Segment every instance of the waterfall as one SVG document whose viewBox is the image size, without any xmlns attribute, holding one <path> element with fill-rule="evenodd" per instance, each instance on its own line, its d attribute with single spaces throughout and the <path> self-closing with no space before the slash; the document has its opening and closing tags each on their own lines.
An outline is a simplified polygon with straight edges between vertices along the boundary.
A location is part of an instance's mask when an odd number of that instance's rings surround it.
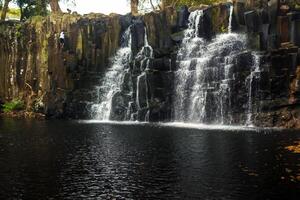
<svg viewBox="0 0 300 200">
<path fill-rule="evenodd" d="M 206 27 L 201 27 L 201 22 L 203 15 L 203 10 L 198 10 L 191 13 L 189 19 L 189 26 L 186 32 L 177 56 L 178 69 L 175 73 L 175 94 L 173 99 L 174 119 L 176 121 L 196 122 L 205 123 L 222 123 L 230 124 L 232 119 L 231 110 L 231 100 L 232 96 L 231 91 L 231 85 L 234 81 L 232 69 L 235 63 L 235 58 L 247 48 L 247 37 L 243 34 L 231 33 L 231 28 L 228 33 L 218 35 L 209 42 L 203 38 L 199 37 L 199 30 Z M 232 20 L 232 10 L 231 12 L 229 21 Z M 231 27 L 231 22 L 229 23 Z"/>
<path fill-rule="evenodd" d="M 256 53 L 254 53 L 253 56 L 253 67 L 252 67 L 250 75 L 247 77 L 248 85 L 248 105 L 246 125 L 249 126 L 253 126 L 252 122 L 253 114 L 255 111 L 253 105 L 254 101 L 253 100 L 253 96 L 256 96 L 256 92 L 257 88 L 255 87 L 254 89 L 254 80 L 257 79 L 259 80 L 260 78 L 260 56 Z"/>
<path fill-rule="evenodd" d="M 136 60 L 141 60 L 140 63 L 140 73 L 137 77 L 136 94 L 136 100 L 137 112 L 138 112 L 144 108 L 148 108 L 149 106 L 148 91 L 148 83 L 147 72 L 149 69 L 150 61 L 153 57 L 153 49 L 149 44 L 148 39 L 147 30 L 145 27 L 144 32 L 145 32 L 144 37 L 144 45 L 140 51 L 138 53 L 136 57 Z M 149 121 L 149 109 L 147 113 L 146 113 L 144 121 Z M 145 100 L 145 104 L 143 105 L 141 101 L 139 100 L 144 98 Z M 143 59 L 138 59 L 141 58 Z"/>
<path fill-rule="evenodd" d="M 232 33 L 232 24 L 233 14 L 234 8 L 232 4 L 230 6 L 230 13 L 229 20 L 228 29 L 228 33 Z"/>
<path fill-rule="evenodd" d="M 154 58 L 153 57 L 153 49 L 149 44 L 147 32 L 147 30 L 148 29 L 144 28 L 144 33 L 145 31 L 144 38 L 144 45 L 141 50 L 137 53 L 136 58 L 136 60 L 141 60 L 140 71 L 142 72 L 149 69 L 150 59 Z M 143 59 L 138 59 L 141 58 Z"/>
<path fill-rule="evenodd" d="M 132 55 L 131 45 L 132 41 L 131 30 L 131 26 L 129 26 L 127 30 L 123 33 L 122 40 L 121 48 L 117 51 L 115 55 L 112 59 L 112 63 L 110 67 L 106 73 L 100 85 L 97 90 L 98 102 L 92 106 L 92 114 L 94 119 L 103 120 L 109 120 L 111 115 L 112 103 L 114 96 L 116 93 L 120 92 L 123 81 L 126 74 L 129 70 L 129 65 Z"/>
<path fill-rule="evenodd" d="M 145 30 L 144 39 L 144 45 L 141 50 L 137 55 L 136 57 L 142 57 L 140 67 L 141 74 L 137 77 L 136 103 L 137 107 L 139 110 L 142 109 L 142 105 L 141 105 L 140 100 L 141 92 L 140 94 L 141 87 L 142 82 L 141 84 L 142 77 L 146 86 L 145 90 L 146 95 L 148 92 L 147 77 L 147 72 L 145 71 L 149 70 L 150 59 L 153 58 L 153 48 L 149 45 L 147 31 L 145 27 L 144 32 Z M 147 94 L 146 96 L 145 95 L 146 99 L 147 106 L 148 108 L 148 102 L 149 102 Z"/>
<path fill-rule="evenodd" d="M 140 89 L 141 91 L 140 87 L 141 83 L 141 79 L 144 75 L 145 77 L 145 72 L 142 73 L 142 74 L 137 77 L 137 83 L 136 98 L 136 104 L 138 109 L 140 110 L 142 107 L 142 105 L 141 105 L 139 97 L 140 97 Z"/>
<path fill-rule="evenodd" d="M 116 53 L 112 60 L 111 66 L 106 73 L 101 84 L 97 88 L 98 100 L 92 107 L 92 114 L 94 119 L 103 120 L 136 120 L 139 116 L 144 116 L 143 120 L 149 120 L 149 111 L 143 114 L 138 113 L 149 108 L 148 89 L 148 78 L 147 72 L 149 69 L 150 62 L 153 57 L 153 48 L 149 45 L 147 33 L 145 27 L 144 40 L 144 45 L 138 53 L 134 57 L 132 54 L 132 33 L 133 26 L 131 26 L 123 33 L 123 41 L 120 49 Z M 134 65 L 131 66 L 133 60 Z"/>
<path fill-rule="evenodd" d="M 253 83 L 256 79 L 260 70 L 260 61 L 259 56 L 255 54 L 251 54 L 247 48 L 247 34 L 233 33 L 232 30 L 233 6 L 231 6 L 228 24 L 228 32 L 220 34 L 209 40 L 205 37 L 206 32 L 205 30 L 206 18 L 203 10 L 197 10 L 191 13 L 189 17 L 189 24 L 187 29 L 184 33 L 184 37 L 178 50 L 176 59 L 177 69 L 174 73 L 174 86 L 172 106 L 172 116 L 174 121 L 181 122 L 203 123 L 216 124 L 233 124 L 240 120 L 236 118 L 236 113 L 241 112 L 247 116 L 246 123 L 251 124 L 252 118 L 252 114 L 256 108 L 253 103 L 253 98 L 256 94 L 257 88 L 252 87 Z M 132 41 L 131 36 L 135 26 L 131 25 L 123 34 L 123 41 L 121 47 L 112 59 L 112 64 L 104 76 L 101 84 L 97 86 L 98 96 L 98 100 L 92 107 L 92 111 L 94 119 L 103 120 L 132 120 L 147 121 L 151 120 L 153 112 L 151 108 L 153 101 L 152 88 L 151 82 L 153 74 L 152 64 L 154 58 L 153 53 L 153 49 L 149 44 L 146 27 L 144 30 L 144 46 L 140 48 L 136 55 L 132 55 Z M 237 102 L 235 95 L 240 95 L 238 100 L 242 99 L 242 102 Z M 248 85 L 241 81 L 241 78 L 248 80 Z M 247 98 L 248 91 L 248 102 Z"/>
</svg>

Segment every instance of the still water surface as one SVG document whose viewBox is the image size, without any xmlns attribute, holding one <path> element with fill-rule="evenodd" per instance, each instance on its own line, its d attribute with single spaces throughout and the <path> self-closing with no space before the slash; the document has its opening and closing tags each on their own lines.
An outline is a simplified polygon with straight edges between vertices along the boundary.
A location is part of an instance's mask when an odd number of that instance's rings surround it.
<svg viewBox="0 0 300 200">
<path fill-rule="evenodd" d="M 142 124 L 128 124 L 91 123 L 83 121 L 33 121 L 1 119 L 0 124 L 0 199 L 206 199 L 227 200 L 244 199 L 300 199 L 300 183 L 296 176 L 300 176 L 300 154 L 289 152 L 285 147 L 291 145 L 296 141 L 300 141 L 300 131 L 272 130 L 258 130 L 238 129 L 233 130 L 218 128 L 193 128 L 168 125 Z"/>
</svg>

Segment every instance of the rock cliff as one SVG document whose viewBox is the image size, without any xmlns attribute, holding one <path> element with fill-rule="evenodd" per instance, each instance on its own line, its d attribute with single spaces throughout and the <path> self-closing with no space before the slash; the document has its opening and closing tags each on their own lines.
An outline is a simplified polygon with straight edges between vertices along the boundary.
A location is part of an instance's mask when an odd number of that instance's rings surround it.
<svg viewBox="0 0 300 200">
<path fill-rule="evenodd" d="M 300 15 L 299 6 L 294 2 L 273 0 L 267 1 L 235 0 L 231 24 L 229 24 L 230 12 L 230 3 L 190 8 L 183 7 L 177 10 L 169 8 L 161 12 L 153 12 L 137 17 L 130 16 L 91 14 L 83 16 L 66 14 L 60 15 L 52 15 L 44 18 L 38 17 L 33 18 L 23 23 L 17 22 L 1 22 L 0 27 L 0 101 L 5 102 L 15 99 L 23 99 L 26 103 L 26 110 L 43 113 L 49 117 L 86 118 L 91 118 L 92 107 L 97 101 L 99 97 L 99 90 L 95 89 L 99 86 L 107 70 L 112 63 L 111 59 L 122 45 L 122 36 L 125 30 L 131 25 L 132 41 L 131 46 L 133 57 L 129 64 L 128 72 L 125 76 L 122 88 L 113 98 L 114 108 L 111 112 L 111 118 L 116 120 L 165 121 L 173 121 L 174 87 L 174 75 L 178 68 L 178 51 L 187 28 L 190 12 L 197 10 L 203 10 L 203 15 L 197 31 L 200 37 L 208 41 L 214 40 L 217 34 L 228 33 L 229 25 L 233 32 L 243 33 L 247 35 L 248 50 L 242 52 L 234 58 L 231 83 L 230 108 L 231 124 L 245 124 L 250 113 L 253 124 L 260 126 L 300 127 L 300 57 L 299 53 L 300 37 Z M 257 52 L 260 65 L 260 69 L 256 71 L 252 69 L 254 60 L 249 53 L 253 51 Z M 153 52 L 150 57 L 146 52 L 139 56 L 147 41 Z M 59 42 L 59 35 L 62 30 L 67 34 L 63 47 Z"/>
<path fill-rule="evenodd" d="M 59 117 L 65 114 L 68 101 L 68 95 L 78 88 L 84 88 L 86 83 L 85 79 L 93 79 L 94 74 L 104 72 L 109 62 L 109 57 L 113 55 L 119 45 L 120 33 L 122 30 L 121 21 L 121 16 L 115 15 L 110 16 L 98 15 L 81 16 L 64 14 L 66 15 L 53 15 L 45 18 L 35 17 L 24 23 L 16 22 L 2 22 L 0 25 L 0 44 L 1 48 L 0 55 L 0 98 L 4 101 L 8 101 L 14 99 L 23 99 L 26 103 L 26 109 L 36 112 L 41 112 L 50 116 Z M 59 44 L 59 35 L 62 30 L 66 33 L 65 45 Z"/>
</svg>

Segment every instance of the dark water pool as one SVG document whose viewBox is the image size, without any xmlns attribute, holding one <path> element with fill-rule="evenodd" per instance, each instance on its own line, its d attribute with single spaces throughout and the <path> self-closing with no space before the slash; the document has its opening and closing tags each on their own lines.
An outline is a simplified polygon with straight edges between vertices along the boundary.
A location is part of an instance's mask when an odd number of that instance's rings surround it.
<svg viewBox="0 0 300 200">
<path fill-rule="evenodd" d="M 75 121 L 23 121 L 3 119 L 0 122 L 0 199 L 214 199 L 218 200 L 225 199 L 231 200 L 240 199 L 300 199 L 300 179 L 300 155 L 289 151 L 284 148 L 300 140 L 300 133 L 296 131 L 283 131 L 217 130 L 204 130 L 145 124 L 114 124 L 86 123 Z"/>
</svg>

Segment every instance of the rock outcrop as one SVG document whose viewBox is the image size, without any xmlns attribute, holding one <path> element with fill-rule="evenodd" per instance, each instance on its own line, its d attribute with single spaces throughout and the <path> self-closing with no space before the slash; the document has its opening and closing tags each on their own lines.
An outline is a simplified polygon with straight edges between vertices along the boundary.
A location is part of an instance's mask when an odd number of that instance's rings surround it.
<svg viewBox="0 0 300 200">
<path fill-rule="evenodd" d="M 109 16 L 101 15 L 96 15 L 80 16 L 63 14 L 65 15 L 53 15 L 45 18 L 35 17 L 24 23 L 16 22 L 1 22 L 0 27 L 0 99 L 7 101 L 14 99 L 23 99 L 26 103 L 26 109 L 32 111 L 45 113 L 49 116 L 60 117 L 67 113 L 67 108 L 72 105 L 76 109 L 68 95 L 76 96 L 79 93 L 85 98 L 92 94 L 89 92 L 85 93 L 85 89 L 89 88 L 90 80 L 97 81 L 93 76 L 104 72 L 108 66 L 109 60 L 119 46 L 120 35 L 122 30 L 122 27 L 120 22 L 123 17 L 116 15 Z M 64 45 L 59 43 L 59 33 L 65 31 L 66 36 Z"/>
<path fill-rule="evenodd" d="M 115 120 L 166 121 L 172 120 L 172 109 L 174 93 L 174 72 L 178 70 L 177 53 L 184 35 L 184 31 L 188 26 L 188 18 L 191 11 L 203 9 L 203 16 L 198 34 L 207 41 L 213 40 L 217 34 L 228 32 L 230 12 L 230 3 L 224 3 L 211 6 L 204 6 L 192 8 L 183 7 L 177 10 L 168 7 L 165 11 L 148 13 L 143 16 L 119 15 L 110 15 L 92 14 L 83 16 L 66 14 L 62 15 L 53 15 L 43 18 L 37 16 L 24 23 L 16 22 L 1 22 L 0 27 L 0 102 L 6 102 L 15 99 L 23 99 L 26 103 L 26 110 L 43 113 L 49 117 L 86 118 L 91 118 L 91 108 L 98 98 L 96 87 L 100 85 L 103 77 L 111 62 L 110 58 L 115 54 L 122 44 L 122 35 L 128 27 L 132 25 L 132 48 L 133 60 L 129 63 L 130 69 L 124 78 L 122 89 L 114 94 L 112 101 L 114 107 L 111 112 L 111 118 Z M 300 56 L 299 52 L 300 40 L 300 15 L 299 6 L 294 1 L 264 0 L 259 1 L 243 0 L 235 0 L 231 28 L 235 32 L 245 32 L 248 39 L 249 49 L 257 52 L 260 65 L 260 71 L 252 71 L 253 61 L 248 51 L 242 52 L 236 58 L 232 74 L 234 79 L 229 87 L 233 88 L 231 97 L 233 124 L 246 123 L 250 110 L 253 124 L 260 126 L 300 128 Z M 146 43 L 145 34 L 152 52 L 151 56 L 147 55 L 147 66 L 145 66 L 144 57 L 137 56 Z M 64 46 L 59 43 L 59 34 L 62 30 L 67 34 Z M 249 86 L 251 90 L 249 102 Z"/>
<path fill-rule="evenodd" d="M 300 14 L 299 5 L 294 1 L 281 1 L 275 0 L 267 1 L 263 0 L 259 1 L 240 1 L 235 2 L 235 13 L 237 24 L 237 29 L 242 30 L 246 30 L 251 40 L 253 48 L 260 50 L 262 56 L 261 69 L 255 77 L 251 87 L 257 92 L 253 97 L 253 104 L 256 108 L 253 118 L 254 124 L 258 126 L 300 128 L 300 123 L 299 84 L 298 86 L 299 78 L 300 53 L 299 49 L 300 29 Z"/>
</svg>

